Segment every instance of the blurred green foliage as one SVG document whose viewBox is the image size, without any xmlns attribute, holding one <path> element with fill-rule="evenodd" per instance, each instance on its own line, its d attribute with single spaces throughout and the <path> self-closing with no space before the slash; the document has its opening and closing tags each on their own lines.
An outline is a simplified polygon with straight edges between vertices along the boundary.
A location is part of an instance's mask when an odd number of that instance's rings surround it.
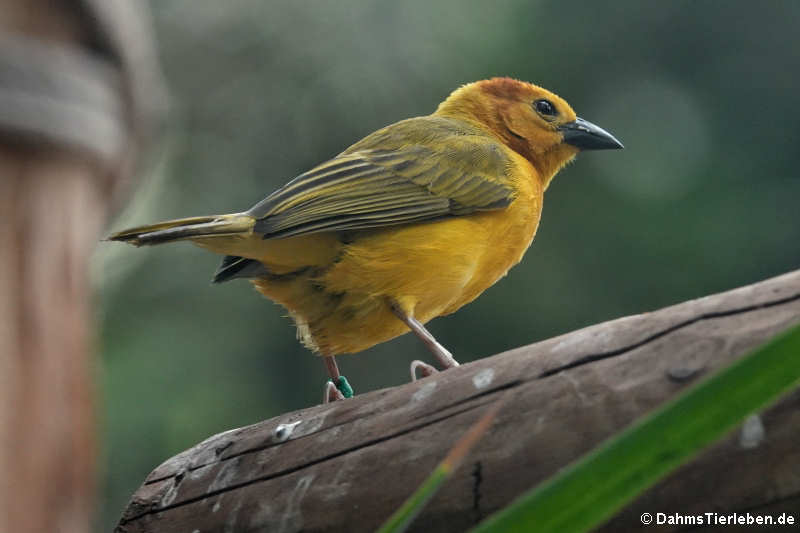
<svg viewBox="0 0 800 533">
<path fill-rule="evenodd" d="M 800 47 L 797 40 L 800 2 L 601 2 L 416 0 L 407 2 L 313 1 L 292 2 L 161 0 L 152 4 L 162 63 L 173 97 L 171 125 L 145 184 L 113 228 L 177 217 L 244 210 L 298 173 L 334 155 L 373 130 L 403 118 L 431 113 L 450 91 L 464 83 L 503 74 L 539 84 L 564 96 L 581 116 L 611 131 L 627 146 L 624 151 L 583 154 L 555 179 L 547 193 L 540 232 L 523 262 L 483 296 L 454 315 L 433 321 L 429 328 L 463 363 L 618 316 L 641 312 L 745 284 L 794 269 L 800 264 L 800 105 Z M 326 373 L 322 364 L 296 343 L 292 324 L 279 307 L 260 297 L 242 280 L 215 287 L 208 282 L 219 258 L 186 244 L 139 250 L 111 243 L 100 244 L 94 268 L 99 307 L 100 434 L 105 452 L 98 529 L 110 531 L 130 495 L 159 462 L 212 434 L 320 402 Z M 408 335 L 360 354 L 340 357 L 340 365 L 358 393 L 407 382 L 409 361 L 428 356 L 421 345 Z"/>
</svg>

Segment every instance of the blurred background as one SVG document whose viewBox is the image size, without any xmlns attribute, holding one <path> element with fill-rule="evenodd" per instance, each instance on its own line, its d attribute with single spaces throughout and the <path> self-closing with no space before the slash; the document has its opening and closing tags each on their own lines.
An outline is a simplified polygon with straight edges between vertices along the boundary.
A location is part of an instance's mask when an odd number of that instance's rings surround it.
<svg viewBox="0 0 800 533">
<path fill-rule="evenodd" d="M 151 3 L 161 63 L 172 96 L 168 130 L 152 156 L 142 188 L 109 230 L 163 219 L 244 210 L 299 173 L 332 156 L 375 129 L 404 118 L 427 114 L 460 84 L 495 76 L 509 76 L 537 83 L 563 96 L 581 116 L 611 131 L 627 146 L 624 151 L 585 153 L 557 176 L 547 193 L 539 234 L 522 263 L 480 298 L 456 314 L 430 322 L 430 331 L 464 363 L 609 319 L 642 312 L 743 285 L 798 268 L 800 264 L 800 104 L 799 2 L 650 2 L 581 3 L 546 1 L 289 2 L 161 0 Z M 243 280 L 212 287 L 209 280 L 220 258 L 187 244 L 141 249 L 105 242 L 97 247 L 93 268 L 97 308 L 98 379 L 102 462 L 98 532 L 111 530 L 131 494 L 158 463 L 213 434 L 320 402 L 326 374 L 322 363 L 297 343 L 292 323 L 281 308 L 262 298 Z M 416 339 L 405 336 L 355 356 L 340 356 L 339 365 L 359 393 L 408 382 L 408 362 L 429 356 Z"/>
</svg>

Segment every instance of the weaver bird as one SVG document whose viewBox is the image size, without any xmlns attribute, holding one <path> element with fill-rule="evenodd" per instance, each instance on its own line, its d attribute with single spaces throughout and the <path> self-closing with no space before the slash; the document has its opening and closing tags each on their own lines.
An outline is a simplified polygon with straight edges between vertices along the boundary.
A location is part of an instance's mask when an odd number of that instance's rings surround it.
<svg viewBox="0 0 800 533">
<path fill-rule="evenodd" d="M 542 209 L 543 195 L 555 174 L 581 150 L 618 149 L 623 145 L 601 128 L 578 117 L 565 100 L 539 86 L 507 78 L 495 78 L 465 85 L 451 93 L 432 115 L 403 120 L 372 133 L 338 155 L 293 179 L 245 212 L 180 219 L 124 230 L 109 237 L 139 246 L 186 240 L 224 256 L 213 282 L 249 278 L 259 292 L 285 307 L 294 320 L 301 343 L 324 358 L 331 379 L 326 386 L 325 400 L 340 398 L 351 390 L 337 368 L 334 355 L 358 352 L 413 330 L 445 369 L 459 364 L 423 325 L 431 319 L 454 312 L 477 297 L 518 263 L 535 236 Z M 416 360 L 412 365 L 412 379 L 436 369 Z"/>
</svg>

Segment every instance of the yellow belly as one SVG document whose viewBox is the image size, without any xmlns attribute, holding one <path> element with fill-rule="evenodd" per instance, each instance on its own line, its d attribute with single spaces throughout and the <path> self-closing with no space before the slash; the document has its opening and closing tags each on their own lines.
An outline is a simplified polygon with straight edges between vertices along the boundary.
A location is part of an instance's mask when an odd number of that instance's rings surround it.
<svg viewBox="0 0 800 533">
<path fill-rule="evenodd" d="M 407 332 L 408 328 L 393 315 L 386 304 L 388 298 L 398 302 L 405 311 L 424 323 L 435 317 L 451 313 L 473 300 L 519 262 L 534 237 L 541 213 L 542 190 L 540 185 L 529 180 L 520 187 L 518 196 L 507 209 L 419 224 L 384 228 L 354 234 L 351 244 L 341 244 L 333 262 L 324 268 L 312 268 L 284 279 L 265 278 L 254 281 L 258 291 L 287 307 L 297 324 L 299 337 L 310 348 L 323 356 L 358 352 Z"/>
</svg>

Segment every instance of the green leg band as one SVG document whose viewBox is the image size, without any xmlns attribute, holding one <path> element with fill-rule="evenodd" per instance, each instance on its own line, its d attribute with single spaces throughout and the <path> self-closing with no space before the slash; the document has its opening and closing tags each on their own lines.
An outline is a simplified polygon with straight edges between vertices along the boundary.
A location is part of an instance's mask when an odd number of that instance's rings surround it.
<svg viewBox="0 0 800 533">
<path fill-rule="evenodd" d="M 329 380 L 329 382 L 333 383 L 336 387 L 342 394 L 345 398 L 349 398 L 353 397 L 354 393 L 353 389 L 346 378 L 346 377 L 340 375 L 336 382 Z"/>
</svg>

